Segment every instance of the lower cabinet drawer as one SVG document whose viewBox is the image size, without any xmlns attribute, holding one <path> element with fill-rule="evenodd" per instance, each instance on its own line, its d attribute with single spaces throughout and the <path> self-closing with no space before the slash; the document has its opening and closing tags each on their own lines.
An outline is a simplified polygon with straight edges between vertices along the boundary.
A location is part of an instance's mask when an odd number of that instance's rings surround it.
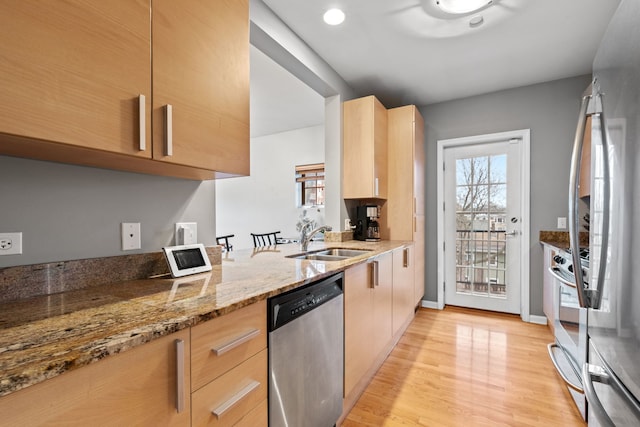
<svg viewBox="0 0 640 427">
<path fill-rule="evenodd" d="M 191 362 L 192 392 L 203 386 L 267 347 L 266 338 L 266 299 L 191 328 Z"/>
<path fill-rule="evenodd" d="M 266 399 L 253 409 L 240 420 L 236 423 L 234 427 L 267 427 L 268 423 L 268 402 Z"/>
<path fill-rule="evenodd" d="M 192 394 L 192 426 L 231 426 L 235 424 L 262 402 L 267 400 L 268 381 L 267 372 L 267 350 L 265 349 L 257 354 Z"/>
</svg>

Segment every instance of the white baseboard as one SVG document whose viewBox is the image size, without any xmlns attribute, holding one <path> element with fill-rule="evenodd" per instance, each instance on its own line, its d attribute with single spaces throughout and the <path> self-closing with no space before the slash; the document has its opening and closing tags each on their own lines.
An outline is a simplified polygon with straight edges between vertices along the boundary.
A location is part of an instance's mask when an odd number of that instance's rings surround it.
<svg viewBox="0 0 640 427">
<path fill-rule="evenodd" d="M 543 325 L 547 325 L 547 319 L 545 316 L 531 315 L 529 317 L 529 322 L 531 323 Z"/>
<path fill-rule="evenodd" d="M 433 301 L 423 300 L 421 302 L 421 306 L 425 308 L 436 309 L 438 309 L 438 305 L 437 302 Z"/>
</svg>

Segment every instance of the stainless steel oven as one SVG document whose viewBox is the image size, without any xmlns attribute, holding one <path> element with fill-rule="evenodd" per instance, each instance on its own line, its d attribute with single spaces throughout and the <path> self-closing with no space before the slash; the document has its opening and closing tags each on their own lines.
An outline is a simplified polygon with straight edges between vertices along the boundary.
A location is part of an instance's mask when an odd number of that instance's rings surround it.
<svg viewBox="0 0 640 427">
<path fill-rule="evenodd" d="M 555 278 L 554 289 L 554 326 L 555 342 L 548 345 L 549 354 L 554 365 L 559 374 L 566 384 L 582 416 L 586 421 L 587 411 L 587 405 L 582 382 L 581 371 L 582 367 L 587 360 L 587 309 L 580 307 L 578 298 L 571 253 L 568 251 L 555 254 L 550 271 Z M 588 278 L 588 250 L 581 250 L 581 266 L 584 276 Z"/>
</svg>

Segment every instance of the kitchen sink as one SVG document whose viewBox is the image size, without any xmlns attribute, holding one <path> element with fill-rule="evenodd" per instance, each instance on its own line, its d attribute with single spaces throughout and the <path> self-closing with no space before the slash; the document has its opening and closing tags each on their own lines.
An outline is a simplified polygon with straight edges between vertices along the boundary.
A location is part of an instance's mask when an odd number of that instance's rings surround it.
<svg viewBox="0 0 640 427">
<path fill-rule="evenodd" d="M 317 252 L 317 254 L 333 256 L 344 257 L 349 258 L 366 254 L 370 252 L 370 250 L 357 250 L 353 249 L 335 248 L 324 250 Z"/>
<path fill-rule="evenodd" d="M 344 260 L 366 254 L 370 252 L 370 250 L 362 250 L 339 248 L 332 248 L 330 249 L 326 249 L 309 252 L 285 256 L 288 258 L 292 258 L 305 260 L 328 261 L 339 261 Z"/>
</svg>

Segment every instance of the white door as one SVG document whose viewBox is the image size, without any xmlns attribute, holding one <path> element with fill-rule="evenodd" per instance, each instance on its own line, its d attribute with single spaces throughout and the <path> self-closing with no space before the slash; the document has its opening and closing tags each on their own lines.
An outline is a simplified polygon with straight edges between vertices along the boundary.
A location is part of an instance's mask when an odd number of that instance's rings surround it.
<svg viewBox="0 0 640 427">
<path fill-rule="evenodd" d="M 453 146 L 444 149 L 444 186 L 443 190 L 444 228 L 444 268 L 445 304 L 512 313 L 520 313 L 521 294 L 521 244 L 523 194 L 521 183 L 521 138 L 502 141 Z"/>
</svg>

